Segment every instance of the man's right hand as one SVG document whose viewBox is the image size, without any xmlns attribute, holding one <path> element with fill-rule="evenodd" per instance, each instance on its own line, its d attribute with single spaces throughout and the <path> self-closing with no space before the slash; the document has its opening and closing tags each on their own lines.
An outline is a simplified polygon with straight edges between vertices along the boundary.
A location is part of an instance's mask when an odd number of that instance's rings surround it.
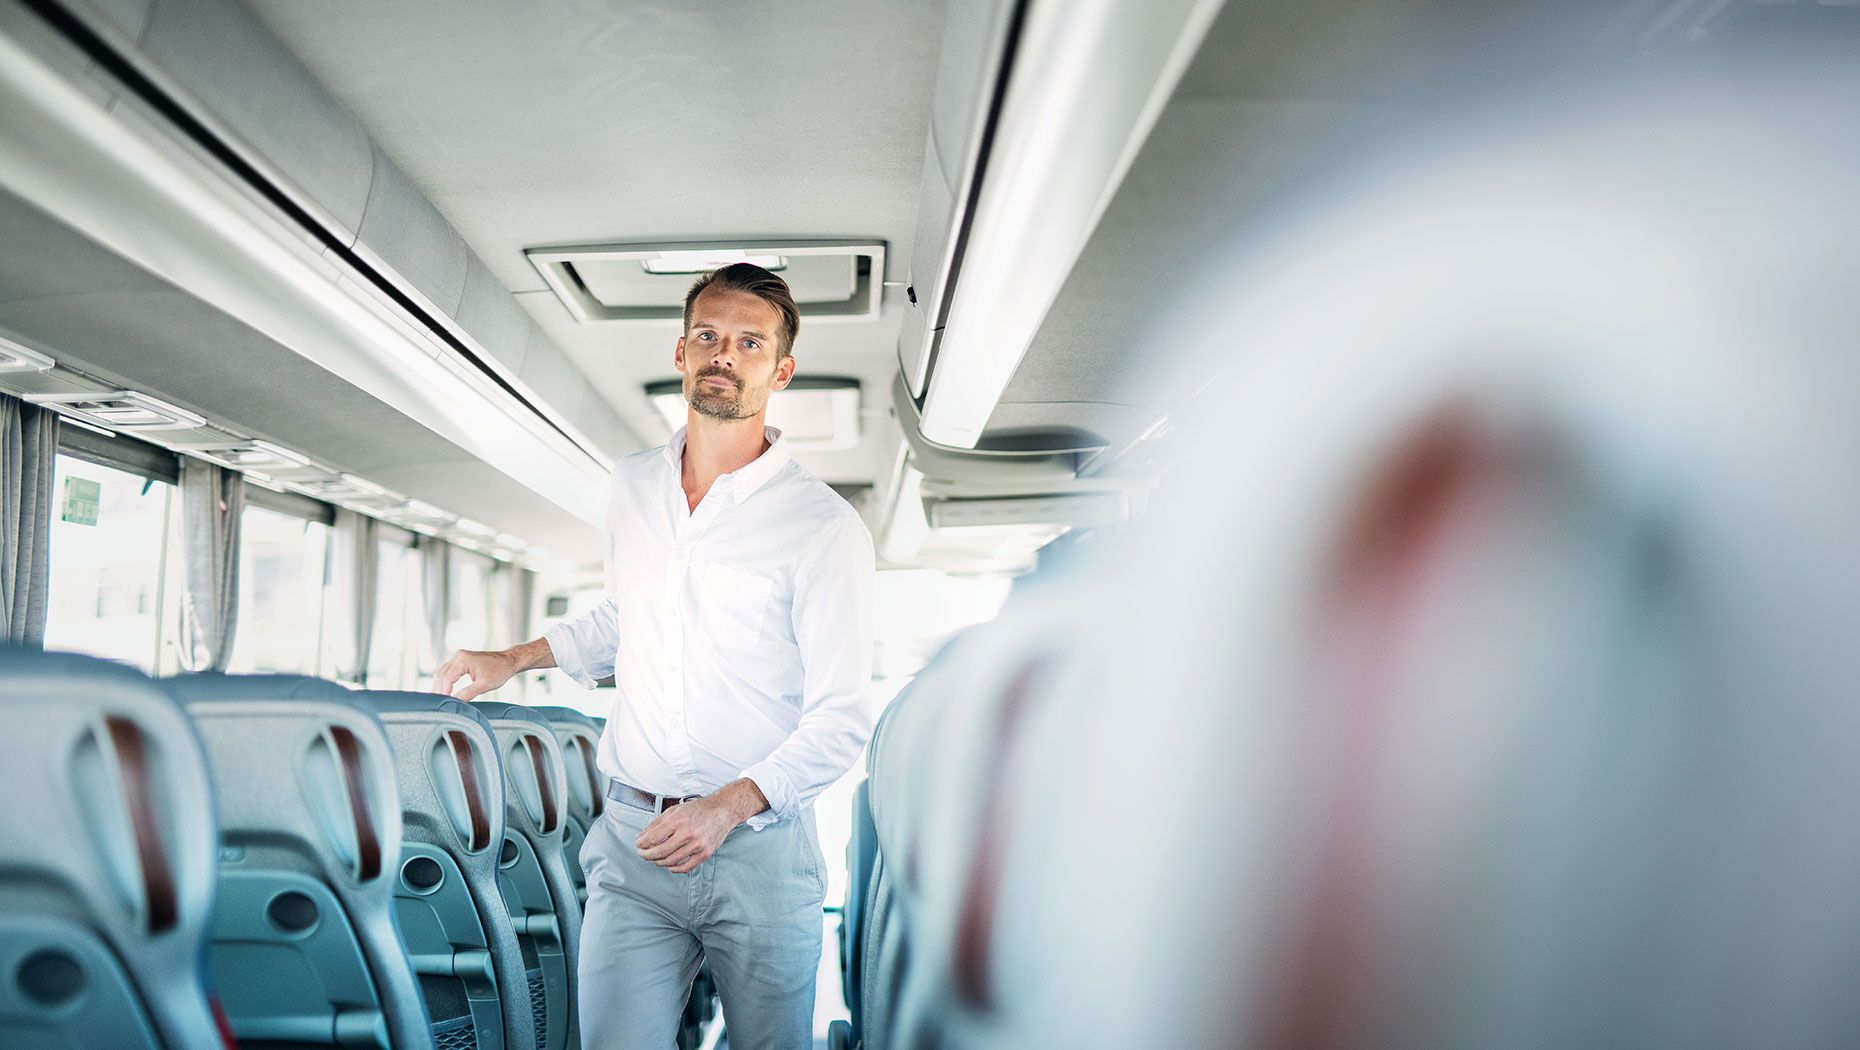
<svg viewBox="0 0 1860 1050">
<path fill-rule="evenodd" d="M 502 686 L 521 669 L 513 653 L 509 650 L 495 651 L 458 650 L 435 672 L 433 692 L 450 696 L 460 682 L 468 679 L 463 690 L 457 694 L 457 699 L 468 701 Z"/>
<path fill-rule="evenodd" d="M 503 685 L 517 673 L 555 666 L 553 651 L 545 639 L 539 638 L 505 650 L 493 651 L 458 650 L 435 672 L 433 691 L 448 696 L 453 695 L 453 690 L 464 678 L 470 681 L 456 699 L 468 701 Z"/>
</svg>

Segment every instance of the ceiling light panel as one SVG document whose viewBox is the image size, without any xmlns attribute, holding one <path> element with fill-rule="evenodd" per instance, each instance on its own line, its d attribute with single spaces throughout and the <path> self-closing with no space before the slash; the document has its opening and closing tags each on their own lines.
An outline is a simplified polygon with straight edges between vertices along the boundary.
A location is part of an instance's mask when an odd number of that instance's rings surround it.
<svg viewBox="0 0 1860 1050">
<path fill-rule="evenodd" d="M 641 260 L 639 266 L 647 273 L 657 275 L 682 275 L 691 276 L 738 263 L 748 263 L 773 272 L 781 272 L 787 268 L 787 259 L 778 255 L 753 255 L 740 252 L 668 251 L 660 253 L 657 257 Z"/>
<path fill-rule="evenodd" d="M 653 261 L 595 259 L 573 264 L 573 275 L 595 301 L 607 309 L 660 308 L 682 312 L 684 298 L 697 274 L 719 268 L 713 265 L 692 269 L 653 270 Z M 803 312 L 810 307 L 848 302 L 858 291 L 858 259 L 851 255 L 801 256 L 791 260 L 771 256 L 751 257 L 782 264 L 778 270 Z"/>
<path fill-rule="evenodd" d="M 573 316 L 582 323 L 672 320 L 682 318 L 683 300 L 694 275 L 737 262 L 751 262 L 779 272 L 793 292 L 805 320 L 875 320 L 879 315 L 885 260 L 884 244 L 840 241 L 787 241 L 779 242 L 701 243 L 649 245 L 625 244 L 531 248 L 525 254 Z"/>
</svg>

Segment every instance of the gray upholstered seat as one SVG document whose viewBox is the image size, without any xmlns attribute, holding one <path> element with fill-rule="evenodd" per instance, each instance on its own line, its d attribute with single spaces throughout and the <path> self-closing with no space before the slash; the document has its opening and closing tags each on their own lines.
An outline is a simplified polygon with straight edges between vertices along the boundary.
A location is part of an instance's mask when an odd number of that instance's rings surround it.
<svg viewBox="0 0 1860 1050">
<path fill-rule="evenodd" d="M 580 1045 L 575 1018 L 575 963 L 578 950 L 581 909 L 563 854 L 567 786 L 561 749 L 551 723 L 534 709 L 512 704 L 479 701 L 473 705 L 487 718 L 496 736 L 505 773 L 506 833 L 499 857 L 499 883 L 527 961 L 533 959 L 527 976 L 532 1004 L 542 1006 L 544 1019 L 538 1026 L 542 1050 L 559 1050 Z"/>
<path fill-rule="evenodd" d="M 403 1047 L 430 1046 L 432 1038 L 424 1002 L 395 923 L 394 890 L 402 856 L 401 805 L 390 744 L 371 709 L 335 683 L 298 676 L 202 674 L 167 680 L 168 687 L 186 706 L 204 741 L 221 802 L 220 894 L 214 912 L 209 966 L 235 1036 L 241 1043 Z"/>
<path fill-rule="evenodd" d="M 403 857 L 395 891 L 398 924 L 424 993 L 437 1045 L 462 1050 L 515 1050 L 532 1046 L 537 1039 L 522 953 L 498 884 L 498 859 L 506 829 L 504 776 L 495 735 L 481 713 L 472 705 L 431 693 L 368 691 L 358 694 L 373 706 L 393 746 L 403 808 Z"/>
<path fill-rule="evenodd" d="M 215 811 L 210 778 L 199 739 L 179 706 L 155 683 L 132 669 L 87 657 L 0 648 L 0 788 L 0 951 L 0 1046 L 201 1047 L 220 1044 L 205 985 L 202 951 L 215 887 Z"/>
</svg>

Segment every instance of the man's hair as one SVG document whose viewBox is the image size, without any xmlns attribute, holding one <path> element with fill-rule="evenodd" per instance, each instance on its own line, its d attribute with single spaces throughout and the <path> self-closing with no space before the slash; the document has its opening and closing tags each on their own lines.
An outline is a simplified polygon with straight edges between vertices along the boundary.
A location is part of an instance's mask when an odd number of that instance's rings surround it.
<svg viewBox="0 0 1860 1050">
<path fill-rule="evenodd" d="M 779 358 L 790 356 L 799 326 L 799 309 L 785 280 L 768 270 L 750 263 L 743 262 L 729 265 L 702 275 L 693 283 L 686 296 L 684 306 L 684 324 L 687 334 L 690 328 L 694 303 L 702 291 L 712 287 L 755 295 L 776 309 L 781 319 Z"/>
</svg>

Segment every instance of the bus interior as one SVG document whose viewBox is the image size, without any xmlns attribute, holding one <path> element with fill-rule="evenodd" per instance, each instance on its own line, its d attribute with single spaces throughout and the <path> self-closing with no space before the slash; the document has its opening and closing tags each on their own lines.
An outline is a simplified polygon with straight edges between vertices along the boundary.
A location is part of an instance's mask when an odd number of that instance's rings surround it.
<svg viewBox="0 0 1860 1050">
<path fill-rule="evenodd" d="M 604 1045 L 578 1022 L 579 846 L 607 804 L 594 757 L 616 692 L 533 671 L 472 704 L 430 691 L 448 653 L 528 640 L 602 602 L 607 479 L 617 458 L 668 442 L 687 412 L 672 352 L 693 278 L 743 260 L 780 273 L 801 305 L 797 379 L 769 407 L 796 459 L 857 509 L 875 544 L 870 747 L 816 806 L 829 875 L 816 1003 L 817 1047 L 1823 1047 L 1860 1040 L 1860 830 L 1837 809 L 1859 789 L 1860 438 L 1847 390 L 1860 379 L 1860 6 L 1849 0 L 943 0 L 853 3 L 716 0 L 0 0 L 0 1046 L 555 1050 Z M 676 1038 L 680 1050 L 730 1045 L 713 982 L 699 973 Z"/>
</svg>

